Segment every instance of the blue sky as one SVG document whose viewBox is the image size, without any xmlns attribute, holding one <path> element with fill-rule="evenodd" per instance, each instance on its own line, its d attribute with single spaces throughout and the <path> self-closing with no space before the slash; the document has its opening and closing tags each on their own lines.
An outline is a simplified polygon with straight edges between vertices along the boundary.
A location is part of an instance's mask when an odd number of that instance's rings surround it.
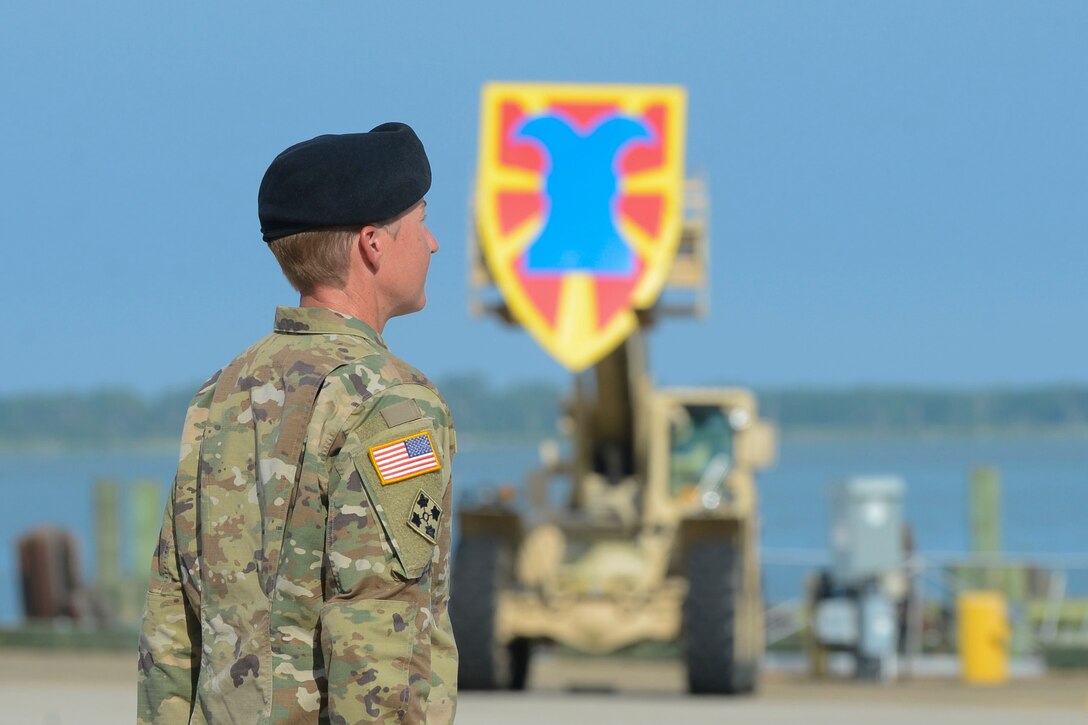
<svg viewBox="0 0 1088 725">
<path fill-rule="evenodd" d="M 701 322 L 669 321 L 651 336 L 656 378 L 670 384 L 735 383 L 763 386 L 885 384 L 986 386 L 1088 381 L 1088 291 L 1088 4 L 1075 2 L 611 2 L 587 0 L 575 4 L 490 2 L 352 2 L 110 3 L 43 2 L 7 4 L 0 25 L 0 226 L 3 230 L 8 328 L 0 376 L 0 393 L 127 384 L 143 391 L 192 384 L 270 328 L 274 305 L 295 300 L 260 239 L 255 202 L 258 183 L 271 157 L 288 145 L 320 133 L 359 131 L 390 119 L 412 123 L 428 148 L 434 171 L 428 218 L 443 247 L 432 268 L 428 310 L 386 328 L 393 349 L 435 377 L 478 369 L 497 382 L 567 376 L 524 332 L 468 316 L 464 256 L 467 204 L 475 168 L 480 88 L 488 80 L 678 83 L 689 90 L 688 167 L 708 177 L 712 202 L 713 282 L 711 315 Z"/>
</svg>

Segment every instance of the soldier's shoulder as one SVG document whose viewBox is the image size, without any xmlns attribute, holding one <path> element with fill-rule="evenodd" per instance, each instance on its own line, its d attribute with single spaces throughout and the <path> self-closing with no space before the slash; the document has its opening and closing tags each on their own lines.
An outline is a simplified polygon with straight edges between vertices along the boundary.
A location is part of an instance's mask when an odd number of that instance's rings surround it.
<svg viewBox="0 0 1088 725">
<path fill-rule="evenodd" d="M 348 362 L 331 372 L 327 382 L 339 386 L 345 393 L 364 400 L 377 396 L 397 394 L 408 395 L 407 386 L 423 388 L 440 397 L 438 390 L 434 383 L 418 369 L 385 349 L 377 349 Z"/>
<path fill-rule="evenodd" d="M 222 369 L 220 369 L 202 383 L 198 388 L 192 397 L 189 404 L 189 410 L 200 408 L 208 408 L 211 404 L 219 380 L 222 373 Z"/>
</svg>

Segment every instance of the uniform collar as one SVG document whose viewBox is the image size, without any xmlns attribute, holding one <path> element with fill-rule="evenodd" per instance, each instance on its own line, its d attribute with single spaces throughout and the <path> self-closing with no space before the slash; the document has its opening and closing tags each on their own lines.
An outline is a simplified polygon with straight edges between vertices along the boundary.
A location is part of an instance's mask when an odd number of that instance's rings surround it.
<svg viewBox="0 0 1088 725">
<path fill-rule="evenodd" d="M 274 332 L 282 334 L 340 334 L 366 338 L 387 349 L 389 348 L 379 333 L 366 323 L 354 317 L 323 307 L 294 307 L 278 306 L 276 313 Z"/>
</svg>

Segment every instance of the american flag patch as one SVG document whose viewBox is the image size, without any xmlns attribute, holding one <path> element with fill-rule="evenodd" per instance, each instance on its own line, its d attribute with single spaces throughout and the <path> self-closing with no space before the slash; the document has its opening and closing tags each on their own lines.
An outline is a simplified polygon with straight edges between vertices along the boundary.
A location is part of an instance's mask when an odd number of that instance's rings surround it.
<svg viewBox="0 0 1088 725">
<path fill-rule="evenodd" d="M 424 431 L 401 439 L 369 448 L 368 452 L 382 485 L 392 484 L 428 472 L 440 470 L 441 466 L 435 454 L 432 440 L 428 431 Z"/>
</svg>

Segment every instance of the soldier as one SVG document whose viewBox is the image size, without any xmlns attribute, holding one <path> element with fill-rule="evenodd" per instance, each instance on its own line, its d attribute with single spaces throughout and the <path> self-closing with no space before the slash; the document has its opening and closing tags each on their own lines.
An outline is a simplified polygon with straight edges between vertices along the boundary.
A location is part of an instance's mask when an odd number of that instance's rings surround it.
<svg viewBox="0 0 1088 725">
<path fill-rule="evenodd" d="M 450 463 L 457 444 L 447 406 L 430 380 L 391 353 L 380 335 L 388 319 L 422 309 L 429 258 L 439 247 L 424 221 L 431 171 L 423 146 L 409 126 L 389 122 L 362 134 L 320 136 L 288 148 L 271 162 L 257 198 L 262 234 L 301 299 L 299 307 L 277 309 L 274 332 L 250 347 L 200 388 L 187 411 L 177 473 L 153 561 L 139 651 L 138 721 L 142 723 L 447 723 L 453 719 L 456 694 L 456 649 L 447 613 L 451 506 Z"/>
</svg>

